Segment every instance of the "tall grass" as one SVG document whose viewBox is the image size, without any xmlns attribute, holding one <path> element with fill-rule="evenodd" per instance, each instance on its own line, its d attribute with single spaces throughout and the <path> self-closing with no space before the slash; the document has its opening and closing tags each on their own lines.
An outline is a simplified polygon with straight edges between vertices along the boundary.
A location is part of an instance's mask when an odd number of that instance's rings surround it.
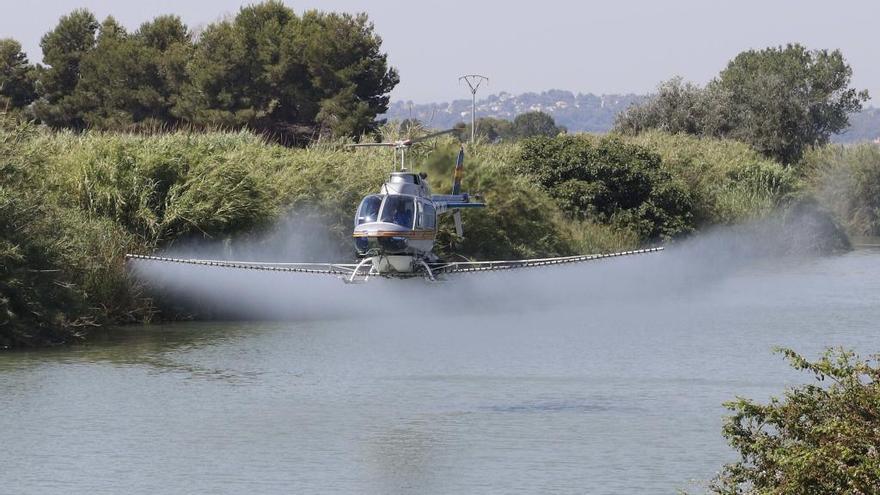
<svg viewBox="0 0 880 495">
<path fill-rule="evenodd" d="M 763 216 L 772 211 L 802 187 L 794 170 L 764 157 L 745 144 L 737 141 L 678 134 L 673 135 L 652 131 L 633 137 L 625 137 L 630 142 L 645 146 L 660 154 L 667 169 L 686 183 L 696 200 L 695 214 L 698 224 L 705 225 L 739 223 Z"/>
<path fill-rule="evenodd" d="M 861 144 L 859 145 L 832 145 L 810 151 L 805 155 L 802 166 L 808 174 L 810 186 L 822 205 L 829 209 L 852 236 L 880 236 L 880 146 L 873 144 Z"/>
<path fill-rule="evenodd" d="M 124 271 L 125 252 L 149 253 L 190 238 L 221 240 L 259 230 L 289 211 L 319 211 L 329 233 L 346 246 L 350 241 L 352 215 L 361 197 L 377 189 L 396 163 L 389 149 L 349 149 L 341 142 L 321 142 L 308 149 L 286 149 L 246 132 L 190 132 L 183 130 L 153 135 L 53 132 L 37 126 L 0 121 L 0 262 L 0 346 L 67 340 L 90 324 L 147 320 L 158 310 Z M 441 251 L 481 259 L 516 258 L 607 251 L 636 247 L 640 241 L 634 233 L 612 226 L 574 220 L 563 214 L 555 200 L 533 182 L 515 172 L 519 145 L 478 143 L 467 148 L 464 185 L 469 192 L 482 194 L 489 206 L 484 211 L 465 211 L 465 237 L 457 238 L 448 222 L 441 225 Z M 735 222 L 765 214 L 800 187 L 795 173 L 732 142 L 651 133 L 626 140 L 652 148 L 663 157 L 663 165 L 698 197 L 696 214 L 703 225 Z M 435 193 L 449 192 L 458 142 L 449 138 L 416 145 L 411 154 L 412 163 L 428 174 Z"/>
</svg>

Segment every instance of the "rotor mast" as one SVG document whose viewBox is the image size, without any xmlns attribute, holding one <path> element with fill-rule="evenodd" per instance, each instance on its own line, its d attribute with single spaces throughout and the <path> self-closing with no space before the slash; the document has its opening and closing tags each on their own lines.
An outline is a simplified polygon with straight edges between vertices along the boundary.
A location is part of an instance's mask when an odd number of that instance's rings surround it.
<svg viewBox="0 0 880 495">
<path fill-rule="evenodd" d="M 467 83 L 472 94 L 472 116 L 471 143 L 472 145 L 475 140 L 475 131 L 476 127 L 475 122 L 476 104 L 475 106 L 476 97 L 476 93 L 482 83 L 484 82 L 488 83 L 489 78 L 485 76 L 477 74 L 470 74 L 459 77 L 459 83 L 463 80 Z"/>
</svg>

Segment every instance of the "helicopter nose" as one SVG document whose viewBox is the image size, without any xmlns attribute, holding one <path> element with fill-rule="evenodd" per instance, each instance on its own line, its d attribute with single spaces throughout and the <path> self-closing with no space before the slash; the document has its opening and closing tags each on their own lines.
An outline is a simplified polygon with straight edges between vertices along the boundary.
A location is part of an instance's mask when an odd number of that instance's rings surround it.
<svg viewBox="0 0 880 495">
<path fill-rule="evenodd" d="M 408 237 L 410 234 L 410 230 L 394 224 L 380 223 L 364 224 L 357 227 L 353 234 L 355 241 L 355 246 L 360 254 L 366 254 L 370 252 L 388 254 L 403 253 L 409 248 Z"/>
<path fill-rule="evenodd" d="M 359 253 L 366 253 L 369 248 L 369 239 L 366 237 L 355 237 L 355 244 L 356 248 Z"/>
<path fill-rule="evenodd" d="M 401 236 L 373 235 L 366 234 L 355 236 L 355 247 L 360 254 L 366 254 L 371 252 L 379 254 L 393 254 L 402 253 L 406 251 L 408 247 L 408 241 L 406 237 Z"/>
</svg>

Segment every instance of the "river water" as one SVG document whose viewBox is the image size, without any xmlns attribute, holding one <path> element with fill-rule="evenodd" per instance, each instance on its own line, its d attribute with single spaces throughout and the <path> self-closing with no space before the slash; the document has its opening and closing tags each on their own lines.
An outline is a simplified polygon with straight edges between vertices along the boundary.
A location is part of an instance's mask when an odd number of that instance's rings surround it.
<svg viewBox="0 0 880 495">
<path fill-rule="evenodd" d="M 859 250 L 835 257 L 754 263 L 720 275 L 665 286 L 629 280 L 630 290 L 611 289 L 609 297 L 564 298 L 561 304 L 520 305 L 470 304 L 462 311 L 440 296 L 441 311 L 402 311 L 400 315 L 372 313 L 277 323 L 194 323 L 113 329 L 78 347 L 0 354 L 0 464 L 3 474 L 0 492 L 12 494 L 315 493 L 674 493 L 678 488 L 699 492 L 722 464 L 735 458 L 720 434 L 724 402 L 740 395 L 762 400 L 808 378 L 789 369 L 773 346 L 789 346 L 813 358 L 827 346 L 846 346 L 866 355 L 880 351 L 880 250 Z M 535 279 L 548 272 L 538 271 L 522 278 L 512 273 L 482 289 L 476 277 L 462 297 Z M 361 298 L 388 296 L 371 283 L 351 288 Z M 615 278 L 614 273 L 585 266 L 581 275 Z M 428 294 L 455 293 L 456 284 L 448 281 Z M 608 267 L 631 262 L 622 259 L 603 262 Z M 661 263 L 660 256 L 640 263 Z"/>
</svg>

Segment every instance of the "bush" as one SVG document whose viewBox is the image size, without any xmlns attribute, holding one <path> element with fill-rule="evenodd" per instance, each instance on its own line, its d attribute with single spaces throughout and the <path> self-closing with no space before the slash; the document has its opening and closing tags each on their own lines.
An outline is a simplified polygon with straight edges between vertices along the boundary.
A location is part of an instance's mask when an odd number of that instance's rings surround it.
<svg viewBox="0 0 880 495">
<path fill-rule="evenodd" d="M 726 111 L 726 95 L 714 86 L 703 88 L 677 77 L 659 84 L 657 93 L 642 103 L 633 105 L 617 115 L 613 131 L 626 135 L 634 136 L 648 131 L 660 131 L 672 134 L 683 134 L 710 136 L 717 136 L 728 130 Z"/>
<path fill-rule="evenodd" d="M 642 146 L 628 143 L 617 137 L 594 138 L 586 136 L 561 136 L 554 138 L 534 138 L 523 142 L 517 167 L 519 172 L 531 177 L 556 200 L 564 212 L 576 218 L 591 220 L 598 223 L 611 224 L 635 231 L 642 239 L 655 240 L 671 237 L 689 232 L 693 228 L 692 199 L 684 186 L 662 167 L 660 155 Z"/>
<path fill-rule="evenodd" d="M 851 352 L 830 349 L 819 360 L 812 362 L 788 349 L 779 349 L 793 368 L 811 373 L 817 382 L 788 389 L 783 399 L 773 398 L 763 405 L 747 399 L 740 398 L 725 405 L 735 413 L 724 421 L 723 434 L 740 456 L 739 461 L 727 465 L 711 485 L 712 492 L 722 494 L 830 494 L 834 493 L 873 494 L 880 493 L 880 371 L 877 356 L 864 361 Z"/>
<path fill-rule="evenodd" d="M 540 136 L 553 137 L 565 131 L 564 127 L 557 126 L 553 117 L 545 113 L 538 111 L 533 111 L 517 115 L 512 123 L 512 132 L 514 137 L 521 139 Z"/>
</svg>

